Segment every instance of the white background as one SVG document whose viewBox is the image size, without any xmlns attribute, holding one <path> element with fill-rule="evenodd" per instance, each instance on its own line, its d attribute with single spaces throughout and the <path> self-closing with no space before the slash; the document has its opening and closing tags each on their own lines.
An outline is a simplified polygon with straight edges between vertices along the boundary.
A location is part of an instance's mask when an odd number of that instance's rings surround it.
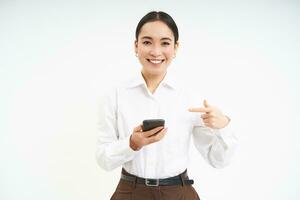
<svg viewBox="0 0 300 200">
<path fill-rule="evenodd" d="M 95 160 L 96 126 L 96 97 L 108 87 L 135 74 L 140 70 L 140 66 L 134 54 L 133 47 L 135 28 L 141 17 L 151 10 L 162 10 L 168 12 L 175 20 L 179 28 L 180 49 L 170 69 L 182 79 L 191 84 L 212 104 L 218 106 L 230 115 L 240 142 L 240 148 L 235 160 L 230 166 L 224 169 L 214 169 L 207 164 L 192 147 L 191 152 L 190 175 L 195 181 L 195 188 L 203 200 L 238 199 L 280 200 L 284 199 L 295 200 L 300 198 L 299 188 L 300 168 L 299 160 L 300 84 L 299 78 L 300 50 L 299 36 L 300 32 L 300 5 L 298 1 L 213 1 L 209 3 L 202 1 L 105 1 L 12 1 L 0 0 L 0 180 L 0 200 L 54 200 L 90 200 L 109 199 L 115 188 L 119 178 L 120 168 L 110 172 L 104 171 L 98 167 Z"/>
</svg>

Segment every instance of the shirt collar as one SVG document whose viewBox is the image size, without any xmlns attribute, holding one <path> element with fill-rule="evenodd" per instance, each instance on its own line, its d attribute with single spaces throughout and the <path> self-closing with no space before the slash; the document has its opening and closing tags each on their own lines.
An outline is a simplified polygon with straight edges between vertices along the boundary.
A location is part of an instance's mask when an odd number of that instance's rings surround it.
<svg viewBox="0 0 300 200">
<path fill-rule="evenodd" d="M 146 87 L 146 83 L 143 77 L 141 71 L 138 75 L 129 81 L 128 86 L 130 88 L 136 87 L 141 85 L 145 85 Z M 171 72 L 167 72 L 164 78 L 160 84 L 165 86 L 165 85 L 171 88 L 175 89 L 176 87 L 175 81 L 173 76 L 169 73 Z"/>
</svg>

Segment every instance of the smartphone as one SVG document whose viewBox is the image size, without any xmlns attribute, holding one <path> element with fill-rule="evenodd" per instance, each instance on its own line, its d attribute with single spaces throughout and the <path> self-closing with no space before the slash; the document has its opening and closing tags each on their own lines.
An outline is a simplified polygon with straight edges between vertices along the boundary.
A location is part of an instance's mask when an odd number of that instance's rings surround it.
<svg viewBox="0 0 300 200">
<path fill-rule="evenodd" d="M 143 131 L 148 131 L 157 127 L 162 126 L 164 127 L 165 123 L 165 120 L 163 119 L 146 119 L 148 120 L 143 120 L 143 128 L 142 126 Z"/>
</svg>

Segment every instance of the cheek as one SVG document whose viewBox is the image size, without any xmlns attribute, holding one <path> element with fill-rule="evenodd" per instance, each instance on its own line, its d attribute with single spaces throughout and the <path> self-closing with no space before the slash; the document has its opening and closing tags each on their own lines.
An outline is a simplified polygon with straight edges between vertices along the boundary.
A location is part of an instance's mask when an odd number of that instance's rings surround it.
<svg viewBox="0 0 300 200">
<path fill-rule="evenodd" d="M 138 54 L 141 56 L 147 55 L 148 51 L 148 49 L 146 48 L 138 48 Z"/>
<path fill-rule="evenodd" d="M 175 53 L 175 50 L 173 49 L 168 49 L 165 51 L 165 55 L 168 59 L 172 59 Z"/>
</svg>

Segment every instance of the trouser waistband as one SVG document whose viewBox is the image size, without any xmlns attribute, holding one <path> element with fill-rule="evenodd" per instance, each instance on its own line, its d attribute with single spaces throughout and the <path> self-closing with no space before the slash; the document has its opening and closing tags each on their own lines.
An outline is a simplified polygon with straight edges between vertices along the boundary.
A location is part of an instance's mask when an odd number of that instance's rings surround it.
<svg viewBox="0 0 300 200">
<path fill-rule="evenodd" d="M 190 185 L 194 183 L 194 181 L 193 180 L 188 178 L 187 171 L 186 169 L 183 173 L 182 173 L 176 176 L 168 178 L 160 179 L 154 179 L 142 178 L 129 173 L 123 168 L 122 171 L 121 175 L 121 179 L 126 181 L 133 182 L 131 183 L 143 184 L 147 186 L 158 186 L 177 185 Z"/>
</svg>

